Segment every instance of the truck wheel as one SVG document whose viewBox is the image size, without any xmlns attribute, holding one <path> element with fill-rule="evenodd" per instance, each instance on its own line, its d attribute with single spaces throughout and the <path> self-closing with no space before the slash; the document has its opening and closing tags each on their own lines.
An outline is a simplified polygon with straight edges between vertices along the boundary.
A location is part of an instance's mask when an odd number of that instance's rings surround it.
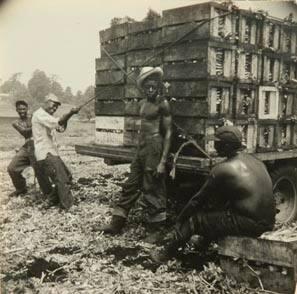
<svg viewBox="0 0 297 294">
<path fill-rule="evenodd" d="M 277 168 L 271 172 L 271 176 L 273 184 L 273 190 L 275 198 L 277 211 L 276 218 L 277 223 L 286 223 L 291 222 L 296 219 L 297 215 L 297 172 L 295 167 L 291 166 L 282 166 Z"/>
</svg>

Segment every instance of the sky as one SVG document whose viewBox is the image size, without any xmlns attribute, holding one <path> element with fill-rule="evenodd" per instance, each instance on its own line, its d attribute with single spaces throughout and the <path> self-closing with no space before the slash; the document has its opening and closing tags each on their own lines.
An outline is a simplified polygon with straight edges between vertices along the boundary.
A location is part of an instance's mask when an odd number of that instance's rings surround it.
<svg viewBox="0 0 297 294">
<path fill-rule="evenodd" d="M 48 76 L 55 75 L 63 87 L 70 86 L 74 94 L 78 89 L 83 91 L 90 85 L 95 85 L 95 58 L 100 58 L 99 31 L 109 27 L 112 18 L 129 16 L 140 22 L 145 16 L 149 8 L 161 13 L 162 10 L 204 2 L 199 0 L 5 0 L 0 8 L 0 83 L 6 80 L 13 74 L 18 72 L 22 73 L 21 81 L 26 83 L 36 69 L 45 71 Z M 245 8 L 254 7 L 256 2 L 264 3 L 264 8 L 273 9 L 274 1 L 240 1 Z M 275 11 L 282 14 L 279 4 Z"/>
</svg>

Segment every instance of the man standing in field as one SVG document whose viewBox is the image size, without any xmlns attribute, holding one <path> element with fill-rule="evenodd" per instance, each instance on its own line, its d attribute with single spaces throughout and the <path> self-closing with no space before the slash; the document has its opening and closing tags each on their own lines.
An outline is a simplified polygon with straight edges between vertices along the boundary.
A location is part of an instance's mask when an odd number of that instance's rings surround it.
<svg viewBox="0 0 297 294">
<path fill-rule="evenodd" d="M 142 206 L 146 209 L 147 219 L 151 233 L 147 239 L 153 242 L 160 231 L 160 225 L 164 223 L 166 219 L 166 205 L 167 199 L 165 185 L 165 177 L 166 163 L 171 141 L 172 129 L 172 120 L 170 108 L 168 101 L 159 95 L 162 83 L 163 72 L 160 67 L 143 67 L 138 77 L 137 82 L 138 86 L 147 97 L 139 102 L 139 113 L 141 121 L 138 146 L 137 151 L 131 166 L 131 171 L 127 180 L 124 184 L 121 196 L 114 207 L 110 224 L 102 226 L 99 230 L 111 234 L 115 234 L 120 233 L 125 224 L 130 210 L 136 201 L 142 196 L 144 196 L 140 199 Z"/>
<path fill-rule="evenodd" d="M 47 187 L 49 205 L 52 205 L 60 203 L 61 207 L 68 210 L 73 204 L 73 197 L 70 189 L 72 177 L 68 169 L 60 157 L 59 158 L 57 147 L 54 141 L 54 131 L 62 132 L 66 129 L 68 120 L 81 109 L 77 107 L 72 108 L 69 112 L 60 118 L 54 117 L 53 115 L 61 104 L 57 97 L 53 94 L 50 94 L 45 97 L 44 105 L 33 113 L 32 122 L 32 128 L 35 147 L 35 154 L 38 164 L 43 172 L 51 181 L 54 186 L 54 189 L 51 185 Z"/>
<path fill-rule="evenodd" d="M 206 245 L 212 240 L 229 235 L 257 237 L 266 231 L 272 230 L 275 222 L 275 217 L 276 211 L 271 179 L 264 164 L 259 160 L 253 156 L 247 153 L 241 152 L 242 146 L 241 142 L 242 138 L 241 132 L 236 128 L 232 126 L 222 126 L 216 131 L 215 138 L 215 148 L 220 157 L 226 157 L 226 160 L 216 165 L 211 171 L 207 181 L 201 189 L 188 203 L 177 218 L 177 224 L 174 230 L 164 238 L 166 244 L 164 249 L 158 252 L 153 251 L 151 255 L 152 259 L 156 261 L 163 261 L 176 255 L 178 248 L 184 246 L 191 236 L 197 234 L 203 238 L 199 239 L 205 241 L 200 243 Z"/>
<path fill-rule="evenodd" d="M 28 116 L 28 103 L 22 100 L 19 100 L 15 102 L 16 110 L 19 116 L 19 118 L 11 124 L 25 139 L 25 143 L 19 150 L 10 163 L 7 169 L 8 173 L 16 190 L 8 196 L 15 196 L 22 195 L 27 193 L 26 179 L 23 177 L 22 173 L 26 167 L 32 166 L 33 168 L 40 187 L 44 194 L 44 184 L 45 179 L 40 172 L 36 163 L 36 159 L 34 155 L 34 144 L 32 136 L 32 130 L 31 117 Z"/>
</svg>

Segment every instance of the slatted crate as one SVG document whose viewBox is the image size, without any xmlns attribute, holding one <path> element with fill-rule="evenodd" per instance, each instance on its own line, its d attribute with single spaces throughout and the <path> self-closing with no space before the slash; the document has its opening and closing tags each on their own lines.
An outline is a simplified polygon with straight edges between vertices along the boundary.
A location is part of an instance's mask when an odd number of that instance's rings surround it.
<svg viewBox="0 0 297 294">
<path fill-rule="evenodd" d="M 164 71 L 165 73 L 164 80 L 193 80 L 211 78 L 211 77 L 229 80 L 233 79 L 235 75 L 235 52 L 230 45 L 211 42 L 193 42 L 189 43 L 184 43 L 164 51 Z"/>
<path fill-rule="evenodd" d="M 250 153 L 254 153 L 256 151 L 257 143 L 257 124 L 255 120 L 237 120 L 235 121 L 234 122 L 234 126 L 235 126 L 241 131 L 243 140 L 242 141 L 246 148 L 246 152 Z"/>
<path fill-rule="evenodd" d="M 281 51 L 281 45 L 282 23 L 279 21 L 274 20 L 268 18 L 267 20 L 263 22 L 262 29 L 262 44 L 264 48 L 268 48 L 275 52 Z"/>
<path fill-rule="evenodd" d="M 295 124 L 289 121 L 280 121 L 277 126 L 277 145 L 278 149 L 290 149 L 293 147 L 293 143 L 294 135 L 293 133 L 295 129 Z"/>
<path fill-rule="evenodd" d="M 240 45 L 241 46 L 245 45 L 246 47 L 250 46 L 251 48 L 260 46 L 259 45 L 261 40 L 261 28 L 258 23 L 258 18 L 260 17 L 256 14 L 250 11 L 244 10 L 240 10 L 238 13 L 237 19 L 235 23 L 234 22 L 235 28 L 236 36 Z"/>
<path fill-rule="evenodd" d="M 237 64 L 236 73 L 237 78 L 243 83 L 247 82 L 251 82 L 258 83 L 261 78 L 261 72 L 262 58 L 261 54 L 257 51 L 251 50 L 245 50 L 242 48 L 236 51 Z"/>
<path fill-rule="evenodd" d="M 127 51 L 132 51 L 142 49 L 150 49 L 159 47 L 162 42 L 162 23 L 161 18 L 155 18 L 150 21 L 137 22 L 129 24 L 128 36 Z"/>
<path fill-rule="evenodd" d="M 296 236 L 287 236 L 285 240 L 277 239 L 269 239 L 269 232 L 259 238 L 239 237 L 226 237 L 218 242 L 218 250 L 221 268 L 229 275 L 233 276 L 238 282 L 246 282 L 255 288 L 263 288 L 268 291 L 275 291 L 278 293 L 294 293 L 297 281 L 297 241 Z"/>
<path fill-rule="evenodd" d="M 255 118 L 257 114 L 258 90 L 256 85 L 237 83 L 234 90 L 235 92 L 235 117 L 238 119 L 244 119 Z"/>
<path fill-rule="evenodd" d="M 182 37 L 183 37 L 182 41 L 188 41 L 208 39 L 213 39 L 222 41 L 233 42 L 235 41 L 233 27 L 233 15 L 228 14 L 228 8 L 226 5 L 222 5 L 212 2 L 211 4 L 207 3 L 173 9 L 163 11 L 163 36 L 162 34 L 163 44 L 173 42 Z M 213 18 L 212 22 L 203 22 L 203 19 Z M 191 31 L 191 34 L 185 35 Z"/>
<path fill-rule="evenodd" d="M 273 151 L 277 150 L 277 121 L 273 120 L 260 120 L 259 122 L 258 120 L 257 131 L 257 152 L 260 152 Z"/>
<path fill-rule="evenodd" d="M 107 29 L 99 32 L 100 40 L 100 44 L 112 55 L 121 54 L 126 52 L 127 51 L 128 41 L 128 30 L 129 24 L 127 21 L 126 23 L 114 25 Z M 105 56 L 105 53 L 101 51 L 101 57 Z"/>
<path fill-rule="evenodd" d="M 292 24 L 286 23 L 282 25 L 281 36 L 281 51 L 285 53 L 295 54 L 296 52 L 296 31 L 297 27 L 296 24 Z"/>
</svg>

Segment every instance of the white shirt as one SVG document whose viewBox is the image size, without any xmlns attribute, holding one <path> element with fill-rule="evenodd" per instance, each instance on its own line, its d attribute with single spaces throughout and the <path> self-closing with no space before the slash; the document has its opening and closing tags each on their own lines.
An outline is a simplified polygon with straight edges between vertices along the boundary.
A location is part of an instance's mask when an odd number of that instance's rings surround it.
<svg viewBox="0 0 297 294">
<path fill-rule="evenodd" d="M 54 136 L 55 129 L 60 127 L 58 123 L 59 118 L 53 116 L 46 112 L 43 108 L 40 108 L 34 112 L 32 118 L 32 130 L 34 142 L 35 150 L 35 154 L 37 161 L 45 159 L 48 153 L 50 153 L 57 156 L 58 154 L 57 145 L 56 147 Z"/>
</svg>

